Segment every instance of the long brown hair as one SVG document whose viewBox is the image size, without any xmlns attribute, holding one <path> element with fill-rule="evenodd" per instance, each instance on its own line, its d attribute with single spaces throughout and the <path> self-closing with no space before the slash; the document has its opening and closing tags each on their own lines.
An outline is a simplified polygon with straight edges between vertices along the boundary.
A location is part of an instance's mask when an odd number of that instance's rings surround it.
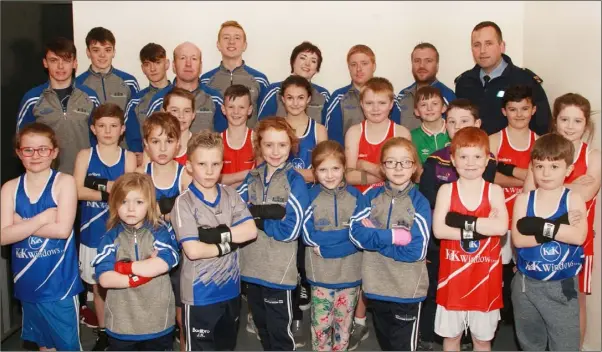
<svg viewBox="0 0 602 352">
<path fill-rule="evenodd" d="M 580 109 L 583 113 L 586 121 L 586 125 L 584 133 L 581 139 L 589 143 L 590 143 L 594 135 L 594 125 L 591 116 L 592 114 L 591 105 L 588 99 L 577 93 L 566 93 L 555 100 L 553 105 L 552 118 L 551 125 L 550 123 L 551 132 L 557 133 L 557 120 L 562 110 L 567 107 L 574 106 Z"/>
<path fill-rule="evenodd" d="M 150 223 L 153 227 L 157 227 L 159 223 L 159 218 L 156 210 L 157 206 L 154 186 L 151 178 L 148 174 L 134 173 L 126 173 L 117 179 L 113 185 L 108 201 L 109 209 L 109 218 L 107 221 L 107 229 L 111 229 L 118 225 L 121 220 L 118 213 L 119 208 L 130 191 L 138 191 L 142 194 L 149 205 L 147 211 L 144 221 Z"/>
</svg>

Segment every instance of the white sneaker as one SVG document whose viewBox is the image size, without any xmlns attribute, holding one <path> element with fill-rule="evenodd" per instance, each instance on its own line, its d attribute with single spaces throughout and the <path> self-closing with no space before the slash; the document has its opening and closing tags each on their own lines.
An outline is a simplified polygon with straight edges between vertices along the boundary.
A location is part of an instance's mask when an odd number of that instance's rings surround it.
<svg viewBox="0 0 602 352">
<path fill-rule="evenodd" d="M 255 334 L 258 340 L 260 340 L 260 337 L 257 331 L 257 329 L 254 322 L 253 317 L 251 313 L 248 313 L 247 318 L 247 320 L 246 331 L 250 333 Z"/>
</svg>

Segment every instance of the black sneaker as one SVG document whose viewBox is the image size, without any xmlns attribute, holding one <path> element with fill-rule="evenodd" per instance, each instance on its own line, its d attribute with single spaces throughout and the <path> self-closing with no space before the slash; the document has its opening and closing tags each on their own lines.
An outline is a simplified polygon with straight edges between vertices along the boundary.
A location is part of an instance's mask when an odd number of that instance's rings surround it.
<svg viewBox="0 0 602 352">
<path fill-rule="evenodd" d="M 417 347 L 416 351 L 434 351 L 434 344 L 433 342 L 419 341 Z"/>
<path fill-rule="evenodd" d="M 299 310 L 300 308 L 303 312 L 304 311 L 308 310 L 311 306 L 310 293 L 309 289 L 305 286 L 304 285 L 300 285 L 299 294 Z"/>
<path fill-rule="evenodd" d="M 349 341 L 348 350 L 352 351 L 358 348 L 361 342 L 365 340 L 369 337 L 369 331 L 367 326 L 359 324 L 354 323 L 352 329 Z"/>
<path fill-rule="evenodd" d="M 96 341 L 92 351 L 106 351 L 108 347 L 108 337 L 106 333 L 105 329 L 99 329 Z"/>
</svg>

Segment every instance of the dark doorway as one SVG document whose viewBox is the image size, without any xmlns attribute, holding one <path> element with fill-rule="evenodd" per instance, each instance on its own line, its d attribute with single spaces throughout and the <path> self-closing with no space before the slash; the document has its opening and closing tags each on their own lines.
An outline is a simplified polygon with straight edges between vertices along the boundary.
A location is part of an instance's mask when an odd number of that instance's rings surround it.
<svg viewBox="0 0 602 352">
<path fill-rule="evenodd" d="M 1 1 L 1 8 L 1 112 L 2 120 L 0 129 L 1 137 L 1 183 L 18 176 L 23 170 L 13 151 L 12 143 L 16 128 L 16 122 L 20 100 L 28 90 L 45 82 L 48 78 L 42 63 L 44 42 L 54 37 L 63 36 L 73 40 L 73 22 L 71 1 L 41 2 Z"/>
<path fill-rule="evenodd" d="M 73 40 L 73 22 L 71 1 L 40 2 L 2 1 L 0 5 L 1 19 L 1 121 L 0 129 L 1 139 L 1 184 L 23 173 L 23 169 L 13 150 L 12 144 L 16 129 L 16 123 L 20 101 L 27 91 L 47 81 L 48 77 L 42 63 L 44 42 L 55 36 L 63 36 Z M 13 283 L 10 265 L 10 246 L 2 246 L 0 261 L 0 336 L 3 340 L 19 329 L 21 323 L 19 303 L 13 297 Z M 36 345 L 27 349 L 37 349 Z"/>
</svg>

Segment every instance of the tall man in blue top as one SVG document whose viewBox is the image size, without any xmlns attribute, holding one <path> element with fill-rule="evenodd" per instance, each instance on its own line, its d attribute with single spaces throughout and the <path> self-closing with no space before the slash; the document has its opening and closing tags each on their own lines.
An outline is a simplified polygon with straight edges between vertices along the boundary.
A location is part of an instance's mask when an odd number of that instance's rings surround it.
<svg viewBox="0 0 602 352">
<path fill-rule="evenodd" d="M 334 91 L 328 104 L 326 110 L 323 123 L 327 129 L 329 140 L 335 140 L 344 146 L 344 135 L 351 126 L 362 122 L 365 118 L 360 103 L 360 90 L 368 80 L 372 78 L 376 69 L 376 62 L 375 55 L 371 48 L 363 44 L 359 44 L 352 47 L 347 54 L 347 64 L 352 83 Z M 400 125 L 400 113 L 398 105 L 395 103 L 389 117 L 396 123 Z"/>
<path fill-rule="evenodd" d="M 85 40 L 86 44 L 86 53 L 91 63 L 89 69 L 76 78 L 78 84 L 87 86 L 94 90 L 99 99 L 101 104 L 108 102 L 115 103 L 125 112 L 127 104 L 138 94 L 139 88 L 138 83 L 135 77 L 112 66 L 112 60 L 114 59 L 116 51 L 116 41 L 115 37 L 111 31 L 102 27 L 95 27 L 90 30 L 87 35 Z M 138 153 L 142 153 L 142 141 L 140 133 L 140 127 L 137 120 L 128 120 L 126 122 L 125 141 L 129 150 Z M 122 148 L 127 146 L 122 143 Z"/>
<path fill-rule="evenodd" d="M 218 67 L 202 75 L 201 82 L 218 91 L 223 95 L 226 89 L 233 84 L 240 84 L 246 86 L 250 91 L 252 99 L 253 109 L 252 115 L 247 121 L 247 125 L 252 128 L 257 122 L 259 97 L 263 95 L 269 84 L 267 77 L 262 73 L 246 65 L 242 56 L 247 47 L 246 34 L 242 26 L 237 21 L 225 21 L 221 26 L 218 35 L 217 48 L 222 55 L 222 61 Z"/>
<path fill-rule="evenodd" d="M 420 118 L 414 114 L 414 103 L 416 92 L 421 87 L 430 85 L 439 89 L 442 95 L 444 104 L 447 106 L 456 97 L 453 91 L 437 79 L 437 75 L 439 67 L 439 52 L 433 44 L 424 42 L 415 46 L 411 54 L 412 74 L 415 80 L 411 85 L 401 90 L 398 95 L 397 100 L 401 114 L 401 124 L 410 130 L 420 127 L 421 123 Z"/>
<path fill-rule="evenodd" d="M 195 96 L 195 117 L 190 127 L 191 132 L 196 133 L 203 129 L 208 129 L 214 131 L 221 132 L 227 128 L 228 123 L 222 112 L 223 98 L 219 92 L 203 83 L 199 77 L 202 67 L 202 54 L 200 49 L 194 44 L 190 42 L 185 42 L 180 44 L 174 49 L 172 66 L 176 77 L 173 84 L 162 89 L 153 96 L 149 105 L 146 116 L 150 116 L 153 112 L 161 110 L 164 96 L 174 88 L 172 87 L 178 87 L 189 91 Z"/>
<path fill-rule="evenodd" d="M 515 66 L 505 53 L 505 43 L 503 39 L 501 30 L 498 25 L 490 21 L 484 21 L 475 26 L 471 35 L 471 47 L 473 58 L 476 64 L 471 70 L 466 71 L 455 79 L 457 97 L 469 99 L 474 105 L 478 106 L 482 123 L 481 127 L 490 135 L 499 131 L 507 126 L 507 119 L 502 113 L 502 101 L 507 88 L 514 85 L 526 85 L 532 88 L 533 96 L 533 102 L 537 109 L 529 125 L 530 129 L 540 135 L 548 133 L 551 114 L 548 99 L 542 86 L 542 79 L 528 69 Z"/>
</svg>

